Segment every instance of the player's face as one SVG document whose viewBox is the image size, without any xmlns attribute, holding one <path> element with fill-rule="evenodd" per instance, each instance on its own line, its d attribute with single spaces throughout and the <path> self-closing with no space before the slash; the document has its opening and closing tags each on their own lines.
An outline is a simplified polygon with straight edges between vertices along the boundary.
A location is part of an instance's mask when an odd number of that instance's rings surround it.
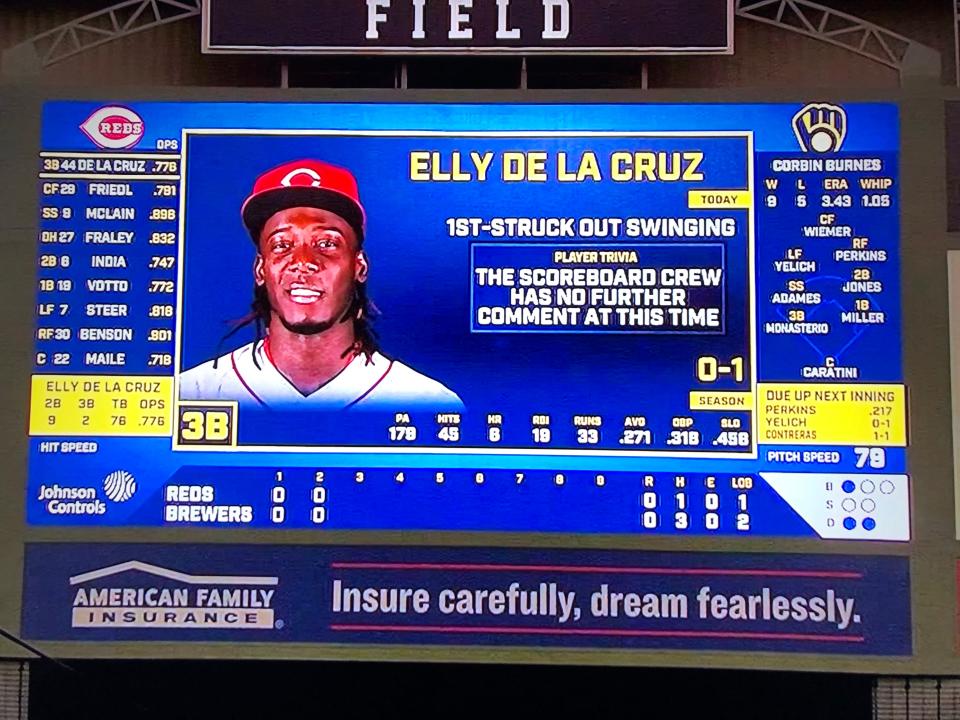
<svg viewBox="0 0 960 720">
<path fill-rule="evenodd" d="M 265 287 L 273 314 L 287 329 L 303 334 L 315 334 L 345 320 L 355 298 L 355 285 L 366 280 L 368 272 L 367 260 L 349 223 L 337 214 L 320 208 L 298 207 L 279 211 L 267 221 L 260 235 L 259 250 L 254 266 L 255 282 Z"/>
</svg>

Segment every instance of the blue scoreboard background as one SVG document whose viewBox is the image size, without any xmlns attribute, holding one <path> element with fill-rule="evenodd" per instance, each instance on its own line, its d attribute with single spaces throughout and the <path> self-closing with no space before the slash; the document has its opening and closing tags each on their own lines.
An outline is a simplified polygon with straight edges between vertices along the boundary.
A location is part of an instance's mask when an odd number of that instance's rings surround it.
<svg viewBox="0 0 960 720">
<path fill-rule="evenodd" d="M 906 405 L 900 351 L 898 112 L 895 104 L 853 103 L 626 105 L 112 103 L 47 102 L 37 172 L 40 197 L 35 360 L 31 389 L 28 523 L 39 526 L 149 526 L 345 530 L 440 530 L 800 537 L 900 541 L 910 540 Z M 318 388 L 305 391 L 292 379 L 309 357 L 275 353 L 284 320 L 270 308 L 263 328 L 248 320 L 266 245 L 252 243 L 240 213 L 257 180 L 273 168 L 291 163 L 285 186 L 321 187 L 314 162 L 338 166 L 355 178 L 365 219 L 363 250 L 370 273 L 355 284 L 374 302 L 377 361 L 350 353 Z M 191 384 L 199 369 L 221 379 Z"/>
</svg>

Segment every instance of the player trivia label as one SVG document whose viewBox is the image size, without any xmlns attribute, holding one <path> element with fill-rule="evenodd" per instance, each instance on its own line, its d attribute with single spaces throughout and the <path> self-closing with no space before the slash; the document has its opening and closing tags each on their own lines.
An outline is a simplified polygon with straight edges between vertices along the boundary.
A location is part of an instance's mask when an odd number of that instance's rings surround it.
<svg viewBox="0 0 960 720">
<path fill-rule="evenodd" d="M 35 360 L 31 381 L 29 519 L 32 524 L 253 526 L 347 529 L 431 529 L 801 536 L 909 540 L 906 403 L 900 349 L 898 113 L 892 104 L 547 105 L 273 104 L 51 102 L 45 106 L 40 157 Z M 131 476 L 137 491 L 119 493 L 116 472 Z"/>
</svg>

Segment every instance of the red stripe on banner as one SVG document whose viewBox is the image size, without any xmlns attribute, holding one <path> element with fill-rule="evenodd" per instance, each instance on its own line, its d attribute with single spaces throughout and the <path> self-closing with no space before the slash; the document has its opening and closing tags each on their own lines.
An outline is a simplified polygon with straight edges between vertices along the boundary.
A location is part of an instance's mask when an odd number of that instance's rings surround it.
<svg viewBox="0 0 960 720">
<path fill-rule="evenodd" d="M 521 565 L 433 563 L 391 563 L 359 562 L 331 562 L 331 568 L 336 569 L 424 570 L 449 571 L 463 570 L 470 571 L 531 571 L 587 573 L 634 574 L 693 575 L 824 578 L 829 579 L 863 579 L 863 573 L 839 571 L 740 569 L 631 567 L 608 566 Z"/>
<path fill-rule="evenodd" d="M 467 634 L 509 634 L 614 636 L 625 637 L 666 637 L 689 638 L 740 639 L 807 641 L 814 642 L 837 642 L 860 643 L 865 641 L 864 636 L 840 635 L 754 632 L 716 631 L 627 630 L 580 628 L 504 627 L 462 626 L 359 625 L 338 624 L 329 626 L 331 630 L 350 632 L 413 632 Z"/>
</svg>

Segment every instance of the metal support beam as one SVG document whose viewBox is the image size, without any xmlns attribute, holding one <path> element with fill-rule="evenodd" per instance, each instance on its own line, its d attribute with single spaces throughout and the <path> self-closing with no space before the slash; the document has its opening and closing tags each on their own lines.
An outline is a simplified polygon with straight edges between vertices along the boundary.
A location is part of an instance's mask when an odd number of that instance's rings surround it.
<svg viewBox="0 0 960 720">
<path fill-rule="evenodd" d="M 102 10 L 84 16 L 33 37 L 4 51 L 0 65 L 4 75 L 16 75 L 33 74 L 44 68 L 69 58 L 82 52 L 128 35 L 201 14 L 201 0 L 125 0 Z"/>
<path fill-rule="evenodd" d="M 953 7 L 954 15 L 954 44 L 955 66 L 955 84 L 960 87 L 960 0 L 955 0 Z"/>
<path fill-rule="evenodd" d="M 408 89 L 408 64 L 406 59 L 404 59 L 395 67 L 394 78 L 394 85 L 395 89 L 400 89 L 404 90 Z"/>
<path fill-rule="evenodd" d="M 736 15 L 748 19 L 807 36 L 842 48 L 884 65 L 912 78 L 921 77 L 941 77 L 940 56 L 937 51 L 898 33 L 862 19 L 807 0 L 737 0 Z"/>
</svg>

